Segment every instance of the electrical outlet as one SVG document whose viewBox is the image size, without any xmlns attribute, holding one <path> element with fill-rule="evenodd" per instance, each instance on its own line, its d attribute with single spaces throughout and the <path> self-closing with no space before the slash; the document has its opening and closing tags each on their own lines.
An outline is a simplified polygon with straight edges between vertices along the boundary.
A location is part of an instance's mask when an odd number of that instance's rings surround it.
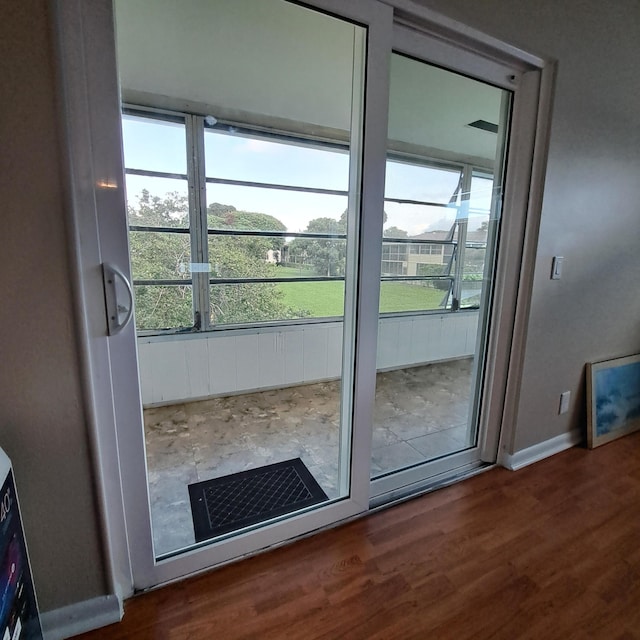
<svg viewBox="0 0 640 640">
<path fill-rule="evenodd" d="M 567 413 L 569 409 L 571 392 L 570 391 L 566 391 L 560 394 L 560 400 L 559 409 L 558 413 L 561 414 Z"/>
</svg>

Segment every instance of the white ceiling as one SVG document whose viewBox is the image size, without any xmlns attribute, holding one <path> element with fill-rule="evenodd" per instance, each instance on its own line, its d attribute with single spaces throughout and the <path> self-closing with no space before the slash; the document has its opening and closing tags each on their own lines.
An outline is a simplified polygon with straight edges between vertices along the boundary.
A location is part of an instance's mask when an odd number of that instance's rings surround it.
<svg viewBox="0 0 640 640">
<path fill-rule="evenodd" d="M 476 156 L 493 161 L 495 157 L 497 136 L 493 133 L 469 127 L 469 123 L 481 119 L 495 124 L 499 124 L 502 90 L 486 84 L 394 53 L 391 60 L 391 83 L 389 113 L 389 138 L 464 155 Z"/>
<path fill-rule="evenodd" d="M 354 48 L 364 35 L 364 28 L 279 0 L 155 0 L 116 0 L 118 51 L 122 88 L 127 90 L 209 105 L 214 116 L 217 110 L 246 112 L 264 118 L 283 118 L 307 124 L 346 130 L 350 123 Z M 502 90 L 395 54 L 392 58 L 389 136 L 394 140 L 445 151 L 449 155 L 477 156 L 492 162 L 495 155 L 496 134 L 467 127 L 469 122 L 480 119 L 498 123 Z"/>
</svg>

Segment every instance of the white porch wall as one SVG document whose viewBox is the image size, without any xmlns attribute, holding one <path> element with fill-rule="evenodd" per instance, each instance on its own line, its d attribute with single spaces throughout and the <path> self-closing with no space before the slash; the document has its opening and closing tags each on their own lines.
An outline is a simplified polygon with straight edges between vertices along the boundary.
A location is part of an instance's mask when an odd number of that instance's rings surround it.
<svg viewBox="0 0 640 640">
<path fill-rule="evenodd" d="M 212 332 L 200 335 L 181 335 L 139 338 L 138 342 L 141 384 L 143 404 L 147 406 L 200 399 L 207 397 L 289 386 L 339 378 L 341 369 L 342 322 L 321 323 Z M 392 369 L 473 355 L 475 348 L 479 312 L 470 311 L 453 314 L 434 314 L 380 319 L 377 360 L 378 369 Z"/>
</svg>

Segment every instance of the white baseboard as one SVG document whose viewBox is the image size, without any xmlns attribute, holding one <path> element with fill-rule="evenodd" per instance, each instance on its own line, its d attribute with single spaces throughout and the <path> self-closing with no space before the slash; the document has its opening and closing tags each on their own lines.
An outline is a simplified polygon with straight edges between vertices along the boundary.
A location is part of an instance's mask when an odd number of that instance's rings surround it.
<svg viewBox="0 0 640 640">
<path fill-rule="evenodd" d="M 41 619 L 45 640 L 63 640 L 79 634 L 118 622 L 122 619 L 123 611 L 122 599 L 115 595 L 108 595 L 83 601 L 64 607 L 46 612 L 41 615 Z"/>
<path fill-rule="evenodd" d="M 505 467 L 514 471 L 534 463 L 577 445 L 582 441 L 582 430 L 576 429 L 537 444 L 512 454 L 504 453 L 501 457 L 500 464 Z"/>
</svg>

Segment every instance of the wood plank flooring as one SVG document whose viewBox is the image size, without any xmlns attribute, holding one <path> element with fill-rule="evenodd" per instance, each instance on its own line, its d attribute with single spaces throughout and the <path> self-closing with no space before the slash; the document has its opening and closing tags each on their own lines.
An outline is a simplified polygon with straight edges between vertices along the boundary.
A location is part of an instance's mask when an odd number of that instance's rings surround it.
<svg viewBox="0 0 640 640">
<path fill-rule="evenodd" d="M 152 639 L 156 640 L 265 639 L 437 639 L 590 638 L 620 640 L 640 638 L 640 432 L 592 451 L 575 448 L 514 473 L 497 468 L 474 478 L 279 549 L 131 599 L 126 604 L 124 622 L 81 636 L 82 640 Z"/>
</svg>

